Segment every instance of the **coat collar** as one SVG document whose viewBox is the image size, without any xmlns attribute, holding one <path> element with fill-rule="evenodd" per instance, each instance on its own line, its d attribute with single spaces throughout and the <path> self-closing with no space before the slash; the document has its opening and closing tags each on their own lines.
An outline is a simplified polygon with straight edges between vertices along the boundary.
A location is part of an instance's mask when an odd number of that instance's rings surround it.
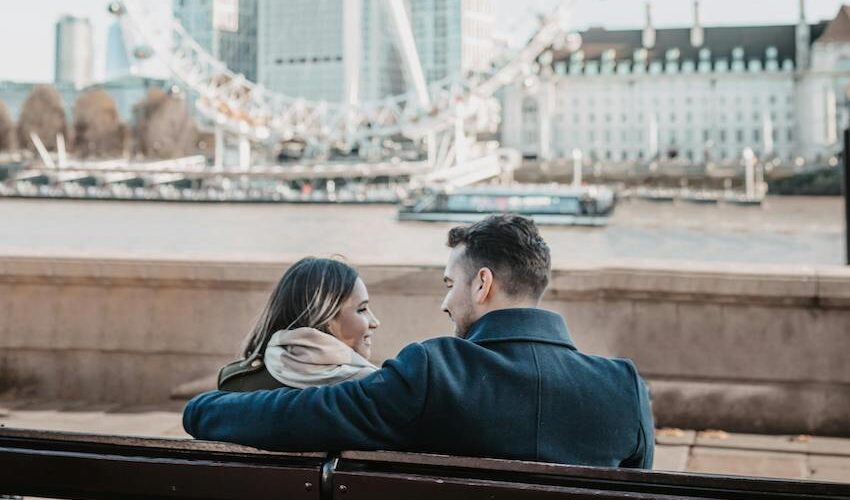
<svg viewBox="0 0 850 500">
<path fill-rule="evenodd" d="M 470 327 L 466 340 L 479 344 L 491 342 L 514 341 L 533 341 L 563 344 L 572 349 L 576 349 L 561 315 L 553 312 L 535 308 L 514 308 L 491 311 L 480 318 Z"/>
</svg>

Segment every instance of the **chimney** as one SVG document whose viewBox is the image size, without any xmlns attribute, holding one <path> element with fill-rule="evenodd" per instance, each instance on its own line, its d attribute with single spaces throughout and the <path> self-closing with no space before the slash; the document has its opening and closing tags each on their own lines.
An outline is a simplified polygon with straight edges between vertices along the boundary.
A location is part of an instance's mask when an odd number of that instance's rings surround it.
<svg viewBox="0 0 850 500">
<path fill-rule="evenodd" d="M 704 43 L 704 30 L 700 23 L 699 8 L 699 0 L 694 0 L 693 4 L 694 8 L 694 23 L 691 29 L 690 36 L 690 42 L 693 48 L 700 48 Z"/>
<path fill-rule="evenodd" d="M 649 49 L 654 48 L 656 41 L 656 31 L 652 24 L 651 13 L 651 2 L 647 0 L 646 5 L 646 22 L 645 26 L 643 30 L 642 39 L 642 44 L 644 48 Z"/>
</svg>

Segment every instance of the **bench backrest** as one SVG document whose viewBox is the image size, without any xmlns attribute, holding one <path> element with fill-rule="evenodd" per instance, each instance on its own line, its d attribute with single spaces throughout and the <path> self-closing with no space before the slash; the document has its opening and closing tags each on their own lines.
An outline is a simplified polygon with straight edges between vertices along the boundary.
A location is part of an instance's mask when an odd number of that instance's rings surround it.
<svg viewBox="0 0 850 500">
<path fill-rule="evenodd" d="M 588 499 L 840 499 L 850 499 L 850 485 L 830 483 L 584 467 L 490 459 L 442 456 L 394 452 L 276 453 L 230 444 L 177 439 L 159 439 L 67 433 L 0 428 L 0 495 L 20 495 L 59 498 L 107 499 L 148 498 L 352 499 L 377 500 L 388 498 L 421 499 L 547 499 L 551 498 Z"/>
</svg>

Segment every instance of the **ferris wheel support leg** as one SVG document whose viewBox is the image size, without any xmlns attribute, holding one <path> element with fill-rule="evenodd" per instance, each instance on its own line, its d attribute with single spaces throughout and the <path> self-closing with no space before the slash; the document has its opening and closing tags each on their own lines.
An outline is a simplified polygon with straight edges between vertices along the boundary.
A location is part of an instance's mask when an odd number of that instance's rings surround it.
<svg viewBox="0 0 850 500">
<path fill-rule="evenodd" d="M 464 124 L 463 104 L 459 103 L 457 105 L 455 121 L 455 136 L 454 140 L 455 158 L 455 165 L 459 166 L 463 166 L 467 159 L 467 148 Z"/>
<path fill-rule="evenodd" d="M 427 158 L 429 166 L 433 168 L 437 161 L 437 136 L 436 132 L 432 131 L 427 134 L 426 138 L 427 144 Z"/>
<path fill-rule="evenodd" d="M 360 67 L 362 58 L 361 38 L 362 34 L 362 0 L 344 0 L 343 5 L 343 16 L 344 24 L 343 28 L 344 50 L 343 58 L 345 77 L 345 102 L 350 106 L 356 105 L 359 100 Z"/>
<path fill-rule="evenodd" d="M 453 156 L 450 158 L 450 152 L 453 155 L 453 150 L 451 146 L 451 132 L 443 132 L 439 134 L 440 140 L 439 146 L 435 162 L 434 168 L 443 168 L 451 165 L 451 161 L 453 161 Z"/>
<path fill-rule="evenodd" d="M 423 69 L 417 50 L 409 16 L 402 0 L 383 0 L 383 4 L 390 18 L 390 22 L 397 47 L 402 59 L 406 73 L 414 87 L 420 106 L 424 109 L 430 108 L 431 104 Z"/>
<path fill-rule="evenodd" d="M 544 85 L 538 102 L 539 132 L 538 137 L 539 141 L 538 148 L 538 155 L 541 160 L 552 160 L 552 155 L 551 147 L 552 143 L 552 127 L 551 110 L 553 106 L 554 98 L 554 84 L 550 81 L 546 81 Z"/>
<path fill-rule="evenodd" d="M 215 169 L 219 170 L 223 169 L 224 164 L 225 144 L 223 128 L 221 126 L 217 125 L 214 130 L 214 165 Z"/>
<path fill-rule="evenodd" d="M 251 145 L 249 140 L 247 136 L 241 135 L 239 138 L 239 164 L 240 170 L 245 171 L 249 170 L 251 165 Z"/>
</svg>

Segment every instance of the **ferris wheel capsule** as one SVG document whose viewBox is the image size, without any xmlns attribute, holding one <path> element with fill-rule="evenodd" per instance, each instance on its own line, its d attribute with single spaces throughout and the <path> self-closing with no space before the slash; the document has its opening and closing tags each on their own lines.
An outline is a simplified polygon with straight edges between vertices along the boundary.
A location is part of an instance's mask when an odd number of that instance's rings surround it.
<svg viewBox="0 0 850 500">
<path fill-rule="evenodd" d="M 109 2 L 108 8 L 108 12 L 113 15 L 117 16 L 121 16 L 126 13 L 126 9 L 123 3 L 119 1 Z"/>
<path fill-rule="evenodd" d="M 143 46 L 139 46 L 135 48 L 133 52 L 133 56 L 137 59 L 143 60 L 149 58 L 153 55 L 153 51 L 150 46 L 144 45 Z"/>
</svg>

